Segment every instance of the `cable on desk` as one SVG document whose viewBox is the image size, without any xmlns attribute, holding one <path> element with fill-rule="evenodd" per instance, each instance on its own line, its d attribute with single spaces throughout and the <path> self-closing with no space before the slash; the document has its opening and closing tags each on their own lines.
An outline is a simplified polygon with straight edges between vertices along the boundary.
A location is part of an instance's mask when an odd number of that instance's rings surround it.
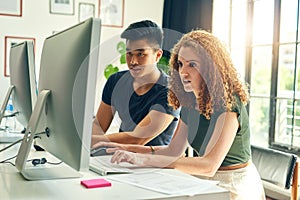
<svg viewBox="0 0 300 200">
<path fill-rule="evenodd" d="M 18 114 L 20 113 L 17 111 L 16 112 L 3 116 L 5 118 L 14 117 Z"/>
<path fill-rule="evenodd" d="M 16 141 L 5 147 L 1 149 L 0 150 L 1 153 L 3 151 L 21 142 L 23 139 L 20 139 Z M 38 135 L 47 134 L 48 135 L 49 134 L 49 130 L 47 127 L 44 132 L 37 133 L 34 135 L 34 139 L 38 138 L 40 136 Z"/>
<path fill-rule="evenodd" d="M 55 163 L 47 161 L 47 159 L 45 158 L 41 158 L 39 159 L 31 159 L 26 161 L 29 162 L 33 162 L 31 163 L 35 166 L 41 164 L 47 164 L 45 163 L 53 165 L 58 165 L 62 163 L 62 161 Z"/>
<path fill-rule="evenodd" d="M 16 165 L 8 160 L 11 160 L 17 157 L 17 155 L 14 156 L 9 158 L 8 158 L 2 161 L 0 161 L 0 164 L 3 164 L 8 163 L 14 166 Z"/>
<path fill-rule="evenodd" d="M 39 164 L 43 164 L 47 163 L 53 165 L 58 165 L 62 163 L 62 161 L 55 163 L 47 161 L 46 158 L 42 158 L 40 159 L 31 159 L 26 161 L 29 162 L 33 162 L 31 163 L 35 166 Z M 38 135 L 47 134 L 45 135 L 49 136 L 50 131 L 48 127 L 44 129 L 46 130 L 45 131 L 38 133 L 37 132 L 34 136 L 34 139 L 39 138 L 41 137 Z M 20 139 L 1 149 L 0 148 L 0 152 L 1 152 L 8 149 L 9 148 L 17 144 L 23 140 L 24 139 Z M 11 164 L 11 165 L 15 166 L 15 164 L 9 161 L 17 157 L 17 155 L 14 156 L 6 159 L 2 161 L 0 161 L 0 164 L 7 163 Z"/>
<path fill-rule="evenodd" d="M 1 152 L 19 143 L 24 139 L 20 139 L 16 141 L 5 147 L 1 149 L 0 148 L 0 152 Z"/>
<path fill-rule="evenodd" d="M 43 158 L 39 159 L 30 159 L 25 162 L 33 162 L 31 163 L 35 166 L 39 164 L 45 164 L 58 165 L 62 163 L 62 161 L 56 163 L 47 161 L 46 158 Z M 16 165 L 8 160 L 11 160 L 17 157 L 17 155 L 15 155 L 15 156 L 8 158 L 4 160 L 0 161 L 0 164 L 4 164 L 7 163 L 12 165 L 14 166 Z"/>
</svg>

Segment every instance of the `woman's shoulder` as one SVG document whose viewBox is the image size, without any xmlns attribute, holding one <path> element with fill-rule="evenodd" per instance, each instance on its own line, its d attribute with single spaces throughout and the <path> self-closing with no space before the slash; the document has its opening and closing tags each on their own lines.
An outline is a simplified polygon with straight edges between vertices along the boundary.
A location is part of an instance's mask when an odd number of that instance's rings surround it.
<svg viewBox="0 0 300 200">
<path fill-rule="evenodd" d="M 233 108 L 236 107 L 240 107 L 245 106 L 242 102 L 240 96 L 236 94 L 234 94 L 233 99 L 234 97 Z"/>
<path fill-rule="evenodd" d="M 238 95 L 234 95 L 234 100 L 235 100 L 234 102 L 231 110 L 239 115 L 242 113 L 245 113 L 243 112 L 247 113 L 246 106 L 241 100 L 241 99 Z"/>
</svg>

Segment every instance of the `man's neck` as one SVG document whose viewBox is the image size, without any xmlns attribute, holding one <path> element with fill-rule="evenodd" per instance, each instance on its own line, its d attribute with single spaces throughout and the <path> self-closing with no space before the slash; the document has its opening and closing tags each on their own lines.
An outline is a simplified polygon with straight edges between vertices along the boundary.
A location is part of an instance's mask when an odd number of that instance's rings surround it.
<svg viewBox="0 0 300 200">
<path fill-rule="evenodd" d="M 160 71 L 157 69 L 154 70 L 154 71 L 146 76 L 144 76 L 140 78 L 135 78 L 133 85 L 135 91 L 138 95 L 142 95 L 149 91 L 152 87 L 158 80 L 160 76 Z"/>
</svg>

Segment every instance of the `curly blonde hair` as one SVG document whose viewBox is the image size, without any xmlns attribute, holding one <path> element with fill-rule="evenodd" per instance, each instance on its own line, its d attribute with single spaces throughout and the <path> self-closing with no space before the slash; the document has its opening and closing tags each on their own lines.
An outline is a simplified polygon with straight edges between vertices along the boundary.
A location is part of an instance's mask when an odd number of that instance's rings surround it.
<svg viewBox="0 0 300 200">
<path fill-rule="evenodd" d="M 239 78 L 237 71 L 234 66 L 230 55 L 223 44 L 214 36 L 210 33 L 202 30 L 194 30 L 184 35 L 176 45 L 174 46 L 170 60 L 171 72 L 171 78 L 169 84 L 168 102 L 171 106 L 176 109 L 182 106 L 190 108 L 195 108 L 197 102 L 199 113 L 204 115 L 208 120 L 215 111 L 232 111 L 236 103 L 236 97 L 238 97 L 245 106 L 249 99 L 248 87 Z M 196 98 L 193 93 L 185 92 L 179 75 L 178 54 L 181 47 L 189 47 L 196 51 L 199 56 L 201 66 L 199 70 L 201 80 L 200 87 L 200 91 Z"/>
</svg>

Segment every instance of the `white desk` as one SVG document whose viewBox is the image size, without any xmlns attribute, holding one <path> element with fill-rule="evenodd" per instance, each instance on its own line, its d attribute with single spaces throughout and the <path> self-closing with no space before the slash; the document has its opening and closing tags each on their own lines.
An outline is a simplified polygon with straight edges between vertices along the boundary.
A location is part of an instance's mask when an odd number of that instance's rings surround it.
<svg viewBox="0 0 300 200">
<path fill-rule="evenodd" d="M 115 181 L 109 180 L 113 185 L 110 187 L 87 189 L 80 184 L 80 180 L 99 177 L 104 178 L 108 178 L 105 176 L 100 176 L 97 174 L 90 171 L 82 173 L 84 177 L 75 179 L 60 179 L 54 180 L 32 181 L 26 181 L 13 165 L 7 164 L 0 164 L 0 199 L 10 200 L 11 199 L 20 199 L 24 200 L 29 199 L 52 199 L 60 199 L 64 200 L 71 199 L 106 199 L 104 200 L 115 199 L 129 200 L 138 199 L 195 199 L 224 200 L 229 199 L 229 192 L 224 189 L 217 186 L 201 194 L 194 196 L 173 196 L 160 193 L 122 183 Z M 16 154 L 18 147 L 15 146 L 10 149 L 0 153 L 0 161 Z M 177 170 L 163 169 L 164 172 L 169 173 L 177 173 Z M 0 143 L 0 149 L 4 147 L 4 145 Z"/>
</svg>

